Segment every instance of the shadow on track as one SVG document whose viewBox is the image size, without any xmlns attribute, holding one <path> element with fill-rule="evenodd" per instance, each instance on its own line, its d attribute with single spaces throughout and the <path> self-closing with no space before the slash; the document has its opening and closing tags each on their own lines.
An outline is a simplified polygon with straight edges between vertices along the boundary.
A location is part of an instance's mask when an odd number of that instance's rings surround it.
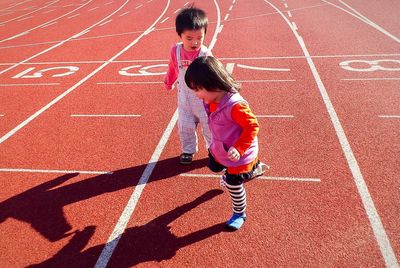
<svg viewBox="0 0 400 268">
<path fill-rule="evenodd" d="M 131 267 L 143 262 L 168 260 L 174 256 L 179 249 L 189 245 L 200 241 L 224 231 L 224 223 L 217 224 L 181 237 L 174 235 L 170 230 L 169 224 L 181 216 L 185 213 L 223 193 L 223 190 L 210 190 L 194 200 L 162 215 L 144 225 L 126 229 L 107 267 Z M 105 245 L 104 244 L 83 250 L 94 233 L 96 227 L 90 226 L 81 231 L 76 231 L 68 244 L 51 258 L 42 263 L 29 266 L 30 267 L 93 267 Z"/>
<path fill-rule="evenodd" d="M 53 242 L 73 234 L 71 231 L 72 227 L 68 222 L 64 215 L 63 208 L 64 206 L 107 193 L 116 191 L 130 187 L 136 186 L 147 165 L 141 165 L 134 167 L 128 168 L 115 171 L 111 174 L 106 174 L 93 177 L 63 186 L 61 185 L 74 177 L 79 175 L 79 173 L 67 174 L 41 184 L 8 199 L 0 203 L 0 223 L 4 222 L 6 219 L 11 218 L 28 223 L 38 232 L 47 239 Z M 207 164 L 207 159 L 194 160 L 192 165 L 178 165 L 178 158 L 170 158 L 157 162 L 154 172 L 150 177 L 149 182 L 170 178 L 189 171 L 195 169 L 203 167 Z"/>
</svg>

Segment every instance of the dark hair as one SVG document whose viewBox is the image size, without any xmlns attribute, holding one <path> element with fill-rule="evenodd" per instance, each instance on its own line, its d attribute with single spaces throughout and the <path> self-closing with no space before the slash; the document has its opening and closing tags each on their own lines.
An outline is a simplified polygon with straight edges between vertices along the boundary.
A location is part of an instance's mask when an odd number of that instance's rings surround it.
<svg viewBox="0 0 400 268">
<path fill-rule="evenodd" d="M 184 30 L 198 30 L 204 28 L 204 32 L 206 33 L 207 32 L 208 20 L 206 13 L 202 10 L 198 8 L 193 7 L 193 3 L 191 6 L 180 11 L 180 12 L 177 16 L 175 21 L 176 31 L 180 37 Z"/>
<path fill-rule="evenodd" d="M 202 56 L 195 59 L 189 66 L 185 74 L 185 81 L 189 88 L 196 90 L 202 88 L 208 91 L 219 91 L 236 92 L 240 91 L 240 86 L 227 71 L 221 62 L 212 56 Z"/>
</svg>

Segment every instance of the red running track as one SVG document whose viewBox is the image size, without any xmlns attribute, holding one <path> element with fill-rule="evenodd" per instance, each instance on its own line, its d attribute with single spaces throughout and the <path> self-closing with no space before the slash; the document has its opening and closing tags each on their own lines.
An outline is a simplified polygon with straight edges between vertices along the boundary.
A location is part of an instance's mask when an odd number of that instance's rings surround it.
<svg viewBox="0 0 400 268">
<path fill-rule="evenodd" d="M 253 267 L 399 267 L 400 245 L 400 171 L 399 110 L 400 50 L 399 4 L 388 1 L 376 3 L 353 0 L 294 1 L 238 0 L 223 1 L 209 0 L 195 3 L 208 12 L 210 24 L 205 43 L 243 85 L 242 94 L 249 101 L 261 124 L 260 136 L 261 158 L 271 166 L 270 173 L 246 183 L 248 199 L 248 219 L 242 230 L 233 233 L 225 231 L 223 225 L 231 213 L 228 195 L 219 189 L 217 177 L 208 170 L 204 143 L 200 141 L 200 150 L 193 165 L 179 166 L 177 156 L 180 152 L 176 126 L 176 91 L 166 92 L 162 83 L 170 47 L 179 40 L 174 29 L 175 12 L 190 3 L 186 1 L 151 0 L 101 1 L 59 1 L 21 0 L 0 2 L 0 233 L 1 237 L 0 262 L 2 267 L 155 267 L 226 267 L 235 265 Z"/>
</svg>

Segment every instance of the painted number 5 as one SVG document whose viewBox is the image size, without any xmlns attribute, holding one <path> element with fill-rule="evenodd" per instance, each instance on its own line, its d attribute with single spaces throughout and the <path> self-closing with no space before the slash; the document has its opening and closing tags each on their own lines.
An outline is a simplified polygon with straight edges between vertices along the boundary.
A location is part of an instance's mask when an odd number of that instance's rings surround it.
<svg viewBox="0 0 400 268">
<path fill-rule="evenodd" d="M 400 60 L 382 59 L 384 60 L 374 60 L 370 61 L 364 60 L 352 60 L 341 62 L 339 65 L 344 69 L 350 71 L 363 72 L 384 71 L 400 71 Z M 394 67 L 397 66 L 399 67 Z"/>
</svg>

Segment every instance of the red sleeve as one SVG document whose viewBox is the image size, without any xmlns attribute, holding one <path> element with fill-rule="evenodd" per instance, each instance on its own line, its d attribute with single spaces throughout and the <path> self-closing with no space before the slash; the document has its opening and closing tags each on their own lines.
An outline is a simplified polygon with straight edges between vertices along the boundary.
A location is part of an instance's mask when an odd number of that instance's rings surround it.
<svg viewBox="0 0 400 268">
<path fill-rule="evenodd" d="M 242 156 L 250 146 L 256 137 L 258 133 L 259 129 L 259 124 L 256 117 L 251 110 L 249 106 L 243 103 L 239 103 L 232 107 L 231 115 L 232 119 L 239 125 L 241 126 L 243 130 L 238 140 L 234 146 Z"/>
<path fill-rule="evenodd" d="M 176 45 L 175 45 L 171 48 L 170 55 L 168 66 L 167 73 L 164 80 L 165 88 L 169 90 L 173 89 L 172 88 L 173 83 L 174 84 L 178 77 L 178 70 L 176 58 Z"/>
</svg>

